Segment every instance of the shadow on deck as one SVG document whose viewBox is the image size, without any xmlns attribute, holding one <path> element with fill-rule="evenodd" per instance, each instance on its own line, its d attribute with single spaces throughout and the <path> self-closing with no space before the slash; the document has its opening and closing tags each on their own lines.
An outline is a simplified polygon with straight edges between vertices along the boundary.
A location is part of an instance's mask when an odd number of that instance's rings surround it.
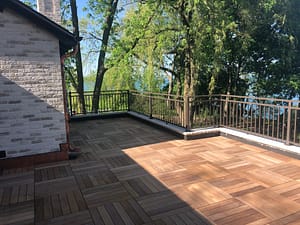
<svg viewBox="0 0 300 225">
<path fill-rule="evenodd" d="M 237 224 L 299 224 L 300 218 L 300 161 L 295 159 L 230 139 L 219 137 L 185 141 L 164 131 L 129 118 L 117 118 L 76 122 L 71 123 L 71 140 L 74 145 L 81 148 L 83 152 L 78 159 L 59 163 L 44 165 L 35 168 L 23 170 L 7 170 L 0 178 L 0 224 L 81 224 L 152 225 Z"/>
</svg>

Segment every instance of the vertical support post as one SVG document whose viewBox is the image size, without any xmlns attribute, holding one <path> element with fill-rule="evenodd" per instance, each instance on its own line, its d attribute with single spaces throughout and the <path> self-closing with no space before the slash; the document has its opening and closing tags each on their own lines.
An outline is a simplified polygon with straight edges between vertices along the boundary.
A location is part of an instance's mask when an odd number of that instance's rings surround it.
<svg viewBox="0 0 300 225">
<path fill-rule="evenodd" d="M 130 90 L 127 90 L 127 111 L 130 111 Z"/>
<path fill-rule="evenodd" d="M 289 101 L 288 104 L 288 109 L 287 124 L 287 129 L 286 144 L 288 145 L 290 144 L 290 140 L 291 126 L 291 115 L 292 101 Z"/>
<path fill-rule="evenodd" d="M 73 116 L 72 102 L 72 95 L 70 91 L 69 94 L 69 103 L 70 115 Z"/>
<path fill-rule="evenodd" d="M 190 104 L 189 100 L 189 96 L 184 96 L 184 125 L 186 129 L 186 130 L 190 130 L 190 111 L 189 102 Z"/>
<path fill-rule="evenodd" d="M 152 99 L 153 101 L 152 97 L 152 93 L 150 93 L 149 96 L 149 118 L 152 119 L 153 118 L 152 115 L 152 108 L 153 104 Z"/>
<path fill-rule="evenodd" d="M 219 111 L 219 126 L 217 127 L 223 126 L 222 121 L 223 116 L 224 118 L 223 112 L 223 108 L 222 95 L 220 95 L 220 100 L 219 98 L 220 103 L 219 106 L 220 104 Z"/>
</svg>

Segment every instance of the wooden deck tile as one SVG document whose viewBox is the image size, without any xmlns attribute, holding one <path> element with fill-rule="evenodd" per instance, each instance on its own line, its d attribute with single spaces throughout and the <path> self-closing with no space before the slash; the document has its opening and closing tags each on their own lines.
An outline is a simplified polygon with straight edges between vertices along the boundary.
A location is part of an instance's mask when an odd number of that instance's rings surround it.
<svg viewBox="0 0 300 225">
<path fill-rule="evenodd" d="M 65 164 L 67 165 L 60 165 L 62 166 L 56 165 L 40 168 L 35 169 L 35 182 L 47 181 L 48 180 L 66 177 L 68 176 L 72 176 L 72 173 L 71 168 L 69 164 Z"/>
<path fill-rule="evenodd" d="M 161 182 L 167 186 L 167 187 L 172 188 L 179 185 L 179 186 L 186 185 L 192 183 L 198 182 L 202 179 L 201 175 L 196 173 L 192 170 L 184 169 L 180 169 L 182 170 L 177 170 L 161 174 L 160 173 L 157 177 Z"/>
<path fill-rule="evenodd" d="M 137 178 L 127 180 L 122 182 L 123 185 L 130 194 L 134 197 L 141 197 L 146 195 L 163 191 L 167 189 L 162 183 L 153 177 L 149 175 L 145 175 Z"/>
<path fill-rule="evenodd" d="M 299 204 L 284 197 L 270 190 L 263 190 L 258 192 L 252 193 L 239 197 L 239 199 L 252 207 L 263 214 L 274 220 L 293 214 L 299 211 L 300 209 L 300 204 Z"/>
<path fill-rule="evenodd" d="M 209 181 L 209 183 L 223 190 L 231 195 L 231 196 L 236 197 L 240 196 L 265 189 L 266 188 L 261 185 L 253 182 L 243 177 L 240 177 L 236 175 L 229 175 L 224 177 Z"/>
<path fill-rule="evenodd" d="M 103 205 L 106 203 L 118 201 L 126 200 L 130 198 L 130 196 L 126 189 L 120 184 L 122 183 L 112 183 L 114 184 L 103 185 L 83 190 L 82 192 L 85 200 L 89 208 L 91 208 Z"/>
<path fill-rule="evenodd" d="M 138 198 L 138 202 L 141 206 L 146 212 L 146 213 L 154 219 L 158 219 L 168 215 L 181 210 L 182 209 L 187 210 L 184 208 L 188 206 L 188 205 L 174 194 L 170 191 L 162 191 L 164 192 L 155 193 L 144 197 Z"/>
<path fill-rule="evenodd" d="M 271 190 L 281 195 L 282 196 L 294 201 L 300 204 L 300 182 L 295 181 L 291 181 L 271 188 Z"/>
<path fill-rule="evenodd" d="M 68 224 L 77 225 L 94 225 L 94 223 L 90 215 L 89 211 L 85 210 L 86 211 L 82 211 L 71 214 L 50 219 L 45 221 L 37 222 L 36 225 L 64 225 Z"/>
<path fill-rule="evenodd" d="M 96 224 L 101 224 L 124 225 L 141 225 L 151 221 L 151 219 L 146 214 L 143 210 L 133 199 L 129 199 L 129 200 L 118 202 L 108 203 L 103 205 L 96 208 L 91 209 L 91 213 L 94 220 Z"/>
<path fill-rule="evenodd" d="M 198 208 L 202 206 L 208 205 L 213 203 L 225 200 L 231 198 L 231 196 L 225 192 L 218 188 L 212 185 L 207 182 L 200 182 L 198 183 L 194 183 L 189 185 L 185 185 L 181 187 L 175 188 L 173 190 L 176 195 L 182 200 L 187 203 L 190 207 L 194 208 Z"/>
<path fill-rule="evenodd" d="M 111 170 L 120 181 L 122 181 L 135 178 L 142 176 L 147 175 L 147 172 L 140 166 L 136 164 L 131 165 L 127 166 L 111 169 Z"/>
<path fill-rule="evenodd" d="M 19 203 L 10 205 L 5 207 L 4 206 L 0 206 L 0 224 L 3 225 L 15 224 L 30 225 L 34 224 L 34 202 L 32 201 L 26 201 Z"/>
<path fill-rule="evenodd" d="M 213 179 L 218 177 L 222 177 L 230 174 L 224 169 L 218 166 L 211 163 L 202 163 L 197 166 L 193 166 L 185 167 L 186 168 L 191 171 L 192 171 L 193 174 L 198 175 L 200 176 L 202 180 L 208 180 Z"/>
<path fill-rule="evenodd" d="M 292 214 L 288 216 L 272 222 L 268 225 L 299 225 L 300 223 L 300 212 L 298 212 L 293 214 Z"/>
<path fill-rule="evenodd" d="M 223 201 L 209 205 L 210 206 L 203 207 L 199 209 L 198 210 L 205 215 L 205 216 L 216 224 L 226 224 L 230 225 L 237 224 L 235 225 L 249 224 L 254 222 L 258 220 L 265 219 L 265 216 L 247 205 L 246 205 L 238 200 L 234 199 L 229 199 L 224 201 Z"/>
<path fill-rule="evenodd" d="M 299 174 L 300 168 L 300 164 L 299 166 L 289 163 L 284 163 L 272 168 L 270 168 L 270 171 L 274 172 L 287 177 L 292 178 L 290 179 L 300 180 L 300 172 Z"/>
<path fill-rule="evenodd" d="M 17 203 L 21 203 L 27 201 L 33 200 L 34 198 L 34 175 L 32 171 L 31 172 L 19 174 L 12 174 L 5 176 L 0 177 L 0 207 L 2 206 L 6 206 Z"/>
<path fill-rule="evenodd" d="M 201 215 L 198 214 L 194 212 L 188 212 L 184 213 L 185 212 L 177 214 L 162 218 L 163 221 L 168 225 L 206 225 L 210 224 L 207 219 L 206 219 Z"/>
<path fill-rule="evenodd" d="M 61 192 L 62 191 L 66 192 L 65 191 L 78 189 L 76 181 L 74 177 L 73 176 L 67 177 L 56 179 L 46 181 L 37 183 L 35 183 L 35 196 L 37 197 L 41 196 L 41 197 L 52 194 Z"/>
<path fill-rule="evenodd" d="M 268 170 L 263 170 L 258 169 L 254 170 L 248 171 L 244 173 L 239 173 L 239 175 L 253 181 L 254 183 L 258 183 L 266 187 L 270 187 L 274 186 L 291 181 L 291 179 L 287 177 L 283 176 Z M 276 178 L 276 179 L 273 178 L 277 177 Z"/>
<path fill-rule="evenodd" d="M 126 155 L 119 155 L 121 156 L 109 157 L 104 159 L 107 164 L 109 168 L 115 168 L 119 167 L 126 166 L 130 165 L 135 164 L 135 161 L 134 161 Z"/>
<path fill-rule="evenodd" d="M 130 118 L 115 118 L 71 123 L 71 139 L 73 146 L 80 147 L 82 154 L 76 159 L 65 162 L 46 164 L 33 168 L 10 170 L 0 169 L 0 224 L 44 224 L 59 225 L 63 224 L 82 225 L 102 224 L 133 225 L 225 225 L 255 225 L 300 224 L 300 160 L 295 159 L 223 137 L 214 137 L 205 139 L 187 140 L 180 139 L 160 129 L 156 129 Z"/>
</svg>

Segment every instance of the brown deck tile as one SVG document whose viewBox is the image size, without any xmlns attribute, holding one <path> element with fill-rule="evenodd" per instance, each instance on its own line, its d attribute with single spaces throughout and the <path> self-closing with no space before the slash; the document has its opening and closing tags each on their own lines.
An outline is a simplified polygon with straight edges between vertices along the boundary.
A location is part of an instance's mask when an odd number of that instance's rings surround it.
<svg viewBox="0 0 300 225">
<path fill-rule="evenodd" d="M 205 216 L 216 224 L 225 224 L 232 225 L 234 224 L 239 225 L 248 224 L 261 220 L 266 220 L 266 217 L 262 214 L 249 206 L 243 203 L 236 199 L 229 199 L 224 201 L 223 201 L 212 204 L 205 207 L 199 208 L 198 210 L 205 215 Z"/>
<path fill-rule="evenodd" d="M 84 198 L 89 208 L 97 207 L 107 203 L 112 202 L 126 200 L 130 198 L 129 194 L 123 186 L 119 182 L 117 183 L 110 184 L 98 186 L 92 188 L 86 189 L 82 191 Z"/>
<path fill-rule="evenodd" d="M 270 190 L 263 190 L 258 192 L 252 193 L 239 197 L 240 200 L 254 208 L 256 210 L 260 212 L 270 218 L 274 220 L 276 220 L 282 218 L 300 211 L 300 204 L 299 204 L 280 195 Z"/>
<path fill-rule="evenodd" d="M 32 200 L 30 201 L 24 201 L 20 203 L 12 204 L 6 207 L 0 206 L 0 224 L 2 225 L 15 224 L 30 225 L 34 224 L 34 201 Z"/>
<path fill-rule="evenodd" d="M 162 218 L 166 216 L 172 215 L 177 213 L 180 212 L 188 210 L 188 205 L 174 194 L 173 192 L 169 191 L 164 191 L 156 193 L 139 198 L 138 197 L 138 202 L 145 211 L 151 218 L 156 219 Z"/>
<path fill-rule="evenodd" d="M 293 214 L 292 214 L 288 216 L 272 222 L 268 225 L 299 225 L 300 223 L 300 212 L 298 212 Z"/>
<path fill-rule="evenodd" d="M 223 190 L 231 195 L 231 196 L 236 197 L 240 196 L 265 189 L 266 188 L 261 185 L 253 182 L 245 178 L 240 177 L 237 175 L 229 175 L 221 178 L 217 178 L 213 180 L 210 180 L 209 183 Z"/>
<path fill-rule="evenodd" d="M 198 208 L 207 205 L 222 201 L 231 198 L 231 196 L 225 192 L 218 188 L 204 181 L 204 182 L 195 183 L 187 185 L 186 185 L 172 189 L 177 196 L 185 202 L 191 207 L 194 208 Z"/>
<path fill-rule="evenodd" d="M 138 197 L 146 196 L 146 195 L 159 192 L 166 190 L 166 187 L 160 182 L 156 179 L 149 175 L 144 175 L 146 176 L 142 176 L 124 181 L 122 183 L 123 185 L 126 189 L 132 196 L 137 198 Z"/>
<path fill-rule="evenodd" d="M 262 186 L 266 187 L 270 187 L 274 186 L 291 181 L 291 179 L 287 177 L 283 176 L 273 172 L 266 169 L 264 170 L 260 169 L 256 169 L 254 170 L 248 171 L 244 173 L 239 173 L 239 175 L 253 181 L 255 183 L 261 184 Z"/>
<path fill-rule="evenodd" d="M 85 210 L 86 211 L 82 211 L 71 214 L 65 215 L 67 216 L 62 216 L 46 220 L 47 221 L 42 221 L 36 222 L 36 225 L 64 225 L 68 224 L 75 225 L 94 225 L 94 223 L 90 215 L 89 211 Z"/>
</svg>

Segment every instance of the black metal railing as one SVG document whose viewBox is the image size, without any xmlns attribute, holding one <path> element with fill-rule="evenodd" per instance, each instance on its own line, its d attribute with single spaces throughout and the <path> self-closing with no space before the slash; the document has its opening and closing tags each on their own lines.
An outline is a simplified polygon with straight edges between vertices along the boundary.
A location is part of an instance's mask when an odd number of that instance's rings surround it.
<svg viewBox="0 0 300 225">
<path fill-rule="evenodd" d="M 107 112 L 131 111 L 142 114 L 150 118 L 154 118 L 159 120 L 185 128 L 188 130 L 199 128 L 218 127 L 224 127 L 250 133 L 283 142 L 289 144 L 300 145 L 300 101 L 278 99 L 228 95 L 215 95 L 211 96 L 205 95 L 192 97 L 188 96 L 178 96 L 165 94 L 122 90 L 116 91 L 102 91 L 100 94 L 99 109 L 96 113 L 92 111 L 92 92 L 85 92 L 84 97 L 86 114 L 95 113 L 97 114 Z M 82 115 L 83 112 L 80 106 L 80 100 L 78 94 L 71 92 L 68 98 L 69 111 L 71 116 Z"/>
<path fill-rule="evenodd" d="M 184 118 L 184 101 L 181 96 L 177 97 L 175 95 L 171 95 L 155 93 L 145 92 L 141 93 L 136 91 L 130 91 L 129 106 L 130 104 L 130 111 L 136 112 L 150 117 L 164 121 L 168 123 L 176 125 L 181 127 L 185 127 Z"/>
<path fill-rule="evenodd" d="M 78 93 L 73 92 L 69 92 L 68 97 L 68 106 L 69 112 L 71 116 L 96 113 L 113 112 L 128 111 L 128 101 L 129 91 L 123 90 L 115 90 L 111 91 L 102 91 L 100 94 L 100 98 L 99 102 L 98 111 L 94 112 L 92 108 L 93 92 L 85 92 L 84 94 L 85 110 L 85 114 L 83 108 L 81 107 L 80 100 Z"/>
</svg>

